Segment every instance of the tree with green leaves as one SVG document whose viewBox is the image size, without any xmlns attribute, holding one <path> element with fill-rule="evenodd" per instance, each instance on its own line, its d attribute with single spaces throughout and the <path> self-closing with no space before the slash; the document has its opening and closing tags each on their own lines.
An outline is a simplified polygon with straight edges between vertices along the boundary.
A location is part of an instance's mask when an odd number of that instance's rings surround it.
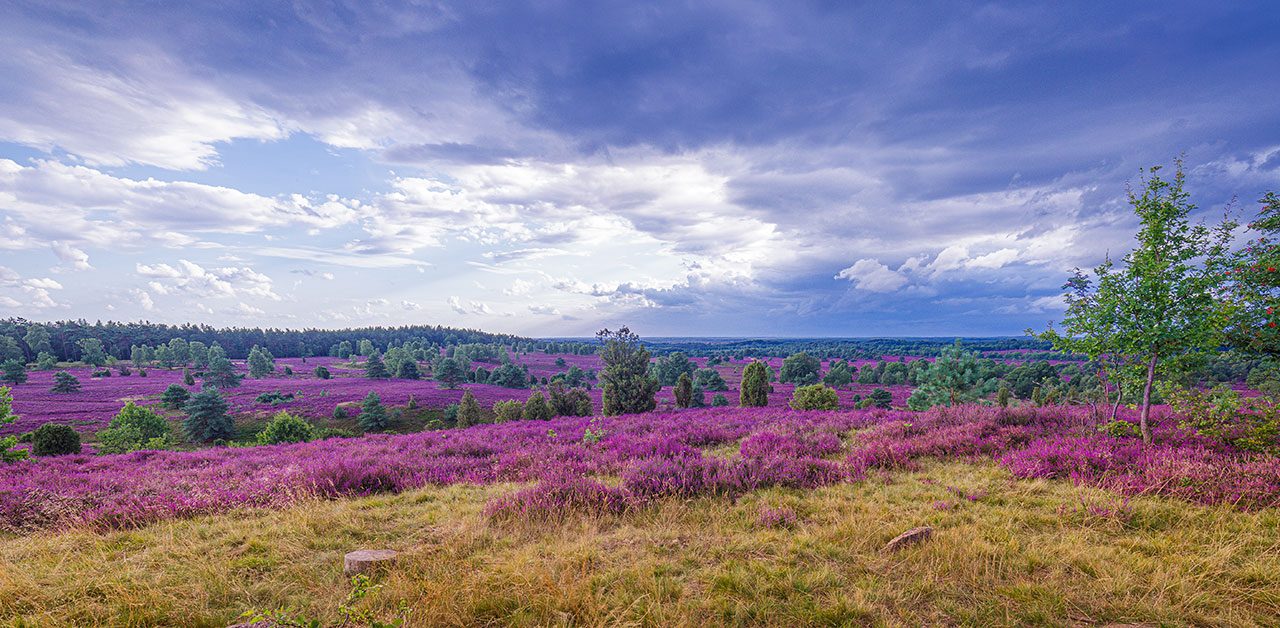
<svg viewBox="0 0 1280 628">
<path fill-rule="evenodd" d="M 674 388 L 674 397 L 677 408 L 688 408 L 692 400 L 692 380 L 687 372 L 683 372 L 679 376 L 676 384 Z"/>
<path fill-rule="evenodd" d="M 173 338 L 168 343 L 168 347 L 172 355 L 174 360 L 177 365 L 184 365 L 191 361 L 191 349 L 189 344 L 184 338 Z"/>
<path fill-rule="evenodd" d="M 22 348 L 16 340 L 8 336 L 0 335 L 0 362 L 11 360 L 25 361 L 26 355 Z"/>
<path fill-rule="evenodd" d="M 176 363 L 176 359 L 172 351 L 168 345 L 162 344 L 155 349 L 155 361 L 161 368 L 170 369 L 174 367 Z"/>
<path fill-rule="evenodd" d="M 421 376 L 417 362 L 411 357 L 400 360 L 396 373 L 396 377 L 400 379 L 415 380 L 419 380 Z"/>
<path fill-rule="evenodd" d="M 792 383 L 798 386 L 812 385 L 820 380 L 821 361 L 805 352 L 798 352 L 784 359 L 778 381 L 782 383 Z"/>
<path fill-rule="evenodd" d="M 0 381 L 4 381 L 13 384 L 22 384 L 28 379 L 25 366 L 20 360 L 14 359 L 9 359 L 0 366 L 3 370 L 3 374 L 0 377 Z"/>
<path fill-rule="evenodd" d="M 713 392 L 730 390 L 727 384 L 716 368 L 704 368 L 696 371 L 694 379 L 694 383 L 702 386 L 703 390 Z"/>
<path fill-rule="evenodd" d="M 167 420 L 147 407 L 138 406 L 130 401 L 117 415 L 112 418 L 108 428 L 98 432 L 96 436 L 98 441 L 96 449 L 99 454 L 116 454 L 145 449 L 166 449 L 170 446 L 169 434 L 171 429 Z"/>
<path fill-rule="evenodd" d="M 204 377 L 205 384 L 215 388 L 228 388 L 240 385 L 240 375 L 236 373 L 231 362 L 218 346 L 217 351 L 210 350 L 210 363 Z"/>
<path fill-rule="evenodd" d="M 390 424 L 389 416 L 385 407 L 381 402 L 379 394 L 375 391 L 370 391 L 363 401 L 361 407 L 361 412 L 358 418 L 359 427 L 366 432 L 379 432 L 388 428 Z"/>
<path fill-rule="evenodd" d="M 924 374 L 921 383 L 908 400 L 908 407 L 914 411 L 922 411 L 935 406 L 946 406 L 951 407 L 966 403 L 974 403 L 994 392 L 998 384 L 996 379 L 984 379 L 977 353 L 963 349 L 961 342 L 958 338 L 954 345 L 945 349 Z"/>
<path fill-rule="evenodd" d="M 273 415 L 271 419 L 262 431 L 257 434 L 256 441 L 258 445 L 268 445 L 303 442 L 311 440 L 313 433 L 313 428 L 305 419 L 291 414 L 286 411 L 280 411 Z"/>
<path fill-rule="evenodd" d="M 649 412 L 656 407 L 656 394 L 662 387 L 656 378 L 649 375 L 650 354 L 641 342 L 640 337 L 624 326 L 615 332 L 605 329 L 597 333 L 597 338 L 601 345 L 600 355 L 605 366 L 600 376 L 603 386 L 603 412 L 605 416 Z"/>
<path fill-rule="evenodd" d="M 50 390 L 57 393 L 71 393 L 80 391 L 80 381 L 73 375 L 66 371 L 60 371 L 54 375 L 55 384 Z"/>
<path fill-rule="evenodd" d="M 94 366 L 100 367 L 106 364 L 107 357 L 104 350 L 103 343 L 98 338 L 90 337 L 80 339 L 77 343 L 81 350 L 81 361 Z"/>
<path fill-rule="evenodd" d="M 201 443 L 222 439 L 229 440 L 235 437 L 234 419 L 228 413 L 228 404 L 216 388 L 208 388 L 194 394 L 184 407 L 187 416 L 183 418 L 183 428 L 188 440 Z"/>
<path fill-rule="evenodd" d="M 663 386 L 675 386 L 681 374 L 687 374 L 692 377 L 697 368 L 696 364 L 690 360 L 685 353 L 677 351 L 659 359 L 655 363 L 653 371 L 659 383 Z"/>
<path fill-rule="evenodd" d="M 319 379 L 323 379 L 326 380 L 331 378 L 331 372 L 324 366 L 316 366 L 312 373 Z"/>
<path fill-rule="evenodd" d="M 27 459 L 29 453 L 25 450 L 15 448 L 19 441 L 18 435 L 10 435 L 0 438 L 0 462 L 8 463 Z M 6 387 L 0 387 L 0 426 L 12 424 L 18 417 L 12 411 L 12 398 L 10 389 Z"/>
<path fill-rule="evenodd" d="M 884 409 L 890 409 L 892 402 L 892 393 L 884 388 L 874 388 L 869 394 L 867 399 L 873 407 Z"/>
<path fill-rule="evenodd" d="M 1101 363 L 1120 380 L 1123 392 L 1142 390 L 1139 427 L 1144 443 L 1151 442 L 1149 416 L 1157 377 L 1172 378 L 1202 364 L 1209 355 L 1216 354 L 1236 308 L 1217 298 L 1225 284 L 1230 241 L 1236 224 L 1226 219 L 1213 229 L 1190 221 L 1190 214 L 1195 208 L 1184 188 L 1185 178 L 1180 161 L 1172 181 L 1165 181 L 1156 174 L 1160 167 L 1150 168 L 1140 195 L 1130 191 L 1129 201 L 1140 222 L 1136 246 L 1117 267 L 1109 258 L 1093 270 L 1092 279 L 1078 269 L 1065 285 L 1067 308 L 1058 330 L 1051 325 L 1037 336 L 1052 342 L 1054 349 L 1081 354 Z"/>
<path fill-rule="evenodd" d="M 58 360 L 51 352 L 40 352 L 37 357 L 36 363 L 39 370 L 51 370 L 57 367 Z"/>
<path fill-rule="evenodd" d="M 848 363 L 843 360 L 838 360 L 833 362 L 828 372 L 823 376 L 822 381 L 825 385 L 835 388 L 839 388 L 850 385 L 853 380 L 853 371 Z"/>
<path fill-rule="evenodd" d="M 450 357 L 444 357 L 437 362 L 434 368 L 434 379 L 445 384 L 446 388 L 452 389 L 456 387 L 457 383 L 466 380 L 468 375 L 467 370 L 460 364 L 456 358 Z"/>
<path fill-rule="evenodd" d="M 521 420 L 523 417 L 523 406 L 519 401 L 510 400 L 496 402 L 493 407 L 493 411 L 495 416 L 495 422 L 499 423 L 503 423 L 515 420 Z"/>
<path fill-rule="evenodd" d="M 1225 331 L 1228 341 L 1237 351 L 1245 356 L 1274 360 L 1280 357 L 1280 290 L 1280 197 L 1274 192 L 1268 192 L 1258 201 L 1264 206 L 1246 228 L 1252 238 L 1228 260 L 1228 266 L 1223 272 L 1227 280 L 1223 292 L 1224 300 L 1232 308 Z"/>
<path fill-rule="evenodd" d="M 32 355 L 37 355 L 43 352 L 52 354 L 51 335 L 43 325 L 36 324 L 32 324 L 27 327 L 26 333 L 23 338 L 24 341 Z"/>
<path fill-rule="evenodd" d="M 33 431 L 31 453 L 35 456 L 55 456 L 81 453 L 82 448 L 80 435 L 72 426 L 50 423 L 45 423 Z"/>
<path fill-rule="evenodd" d="M 765 407 L 768 403 L 768 394 L 772 388 L 768 380 L 767 366 L 763 361 L 755 360 L 744 368 L 740 393 L 740 407 Z"/>
<path fill-rule="evenodd" d="M 272 364 L 267 355 L 258 345 L 254 345 L 251 349 L 248 355 L 247 362 L 250 377 L 257 379 L 264 378 L 272 372 Z"/>
<path fill-rule="evenodd" d="M 482 410 L 477 400 L 469 389 L 464 394 L 460 402 L 456 425 L 457 428 L 465 428 L 480 424 L 482 421 Z"/>
<path fill-rule="evenodd" d="M 522 415 L 524 420 L 530 420 L 547 421 L 554 418 L 554 413 L 545 396 L 540 391 L 533 391 L 525 402 Z"/>
<path fill-rule="evenodd" d="M 178 384 L 170 384 L 162 394 L 160 399 L 162 404 L 176 409 L 182 407 L 190 399 L 191 395 L 188 389 Z"/>
<path fill-rule="evenodd" d="M 208 367 L 210 358 L 210 348 L 202 342 L 198 341 L 192 341 L 188 343 L 190 359 L 193 367 L 199 369 Z"/>
</svg>

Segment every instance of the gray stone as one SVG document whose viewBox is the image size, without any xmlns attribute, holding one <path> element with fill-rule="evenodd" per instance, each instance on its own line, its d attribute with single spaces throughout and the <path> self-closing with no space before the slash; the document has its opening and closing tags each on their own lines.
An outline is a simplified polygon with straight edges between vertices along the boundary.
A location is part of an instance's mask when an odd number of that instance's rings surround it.
<svg viewBox="0 0 1280 628">
<path fill-rule="evenodd" d="M 910 545 L 921 543 L 930 538 L 933 532 L 932 528 L 927 526 L 912 529 L 905 532 L 896 537 L 887 543 L 881 551 L 885 553 L 891 553 L 896 552 Z"/>
<path fill-rule="evenodd" d="M 348 577 L 353 577 L 360 574 L 365 574 L 376 568 L 393 565 L 397 556 L 397 552 L 386 549 L 377 550 L 358 550 L 346 554 L 344 558 L 344 574 Z"/>
</svg>

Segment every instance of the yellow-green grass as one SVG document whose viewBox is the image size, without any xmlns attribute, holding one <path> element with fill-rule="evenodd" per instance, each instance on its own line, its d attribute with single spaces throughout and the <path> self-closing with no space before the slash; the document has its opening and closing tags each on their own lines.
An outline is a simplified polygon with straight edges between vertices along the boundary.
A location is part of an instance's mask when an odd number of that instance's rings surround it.
<svg viewBox="0 0 1280 628">
<path fill-rule="evenodd" d="M 400 564 L 375 579 L 385 587 L 367 602 L 388 617 L 403 597 L 414 610 L 408 625 L 581 626 L 1104 626 L 1110 623 L 1179 626 L 1280 626 L 1280 512 L 1247 513 L 1156 498 L 1133 498 L 1124 517 L 1091 515 L 1087 506 L 1110 507 L 1122 501 L 1113 493 L 1057 481 L 1017 481 L 997 466 L 952 462 L 812 491 L 766 490 L 731 500 L 712 498 L 665 502 L 637 513 L 601 519 L 571 517 L 563 523 L 492 523 L 484 514 L 484 502 L 519 486 L 429 488 L 400 495 L 301 504 L 284 511 L 246 511 L 113 533 L 70 531 L 0 539 L 0 626 L 225 626 L 250 607 L 298 606 L 306 614 L 332 619 L 351 587 L 340 571 L 344 552 L 364 547 L 400 550 Z M 920 524 L 936 528 L 932 540 L 889 556 L 880 553 L 886 540 Z M 763 506 L 792 508 L 799 519 L 794 528 L 761 528 L 758 515 Z M 959 505 L 940 510 L 938 500 Z"/>
</svg>

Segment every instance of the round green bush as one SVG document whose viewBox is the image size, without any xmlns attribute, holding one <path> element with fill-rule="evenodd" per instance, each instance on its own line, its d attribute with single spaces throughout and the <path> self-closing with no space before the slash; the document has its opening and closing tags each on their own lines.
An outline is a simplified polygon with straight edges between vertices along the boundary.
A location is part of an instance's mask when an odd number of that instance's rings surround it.
<svg viewBox="0 0 1280 628">
<path fill-rule="evenodd" d="M 34 430 L 32 438 L 32 453 L 36 456 L 53 456 L 69 454 L 79 454 L 81 450 L 81 437 L 71 426 L 54 424 L 45 424 Z"/>
<path fill-rule="evenodd" d="M 820 383 L 797 388 L 794 393 L 789 403 L 790 407 L 797 410 L 836 410 L 839 401 L 837 392 Z"/>
</svg>

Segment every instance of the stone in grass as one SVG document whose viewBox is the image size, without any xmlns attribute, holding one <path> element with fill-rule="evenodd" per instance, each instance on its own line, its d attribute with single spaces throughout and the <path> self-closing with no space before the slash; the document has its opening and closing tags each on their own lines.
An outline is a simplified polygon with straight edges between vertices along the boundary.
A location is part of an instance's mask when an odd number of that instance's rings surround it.
<svg viewBox="0 0 1280 628">
<path fill-rule="evenodd" d="M 344 574 L 349 577 L 368 573 L 376 568 L 389 566 L 395 562 L 397 554 L 394 550 L 381 549 L 379 550 L 359 550 L 347 553 L 344 558 Z"/>
<path fill-rule="evenodd" d="M 901 534 L 890 541 L 881 549 L 882 553 L 891 553 L 896 552 L 908 546 L 920 543 L 930 538 L 933 532 L 932 528 L 928 526 L 923 526 L 909 530 Z"/>
</svg>

